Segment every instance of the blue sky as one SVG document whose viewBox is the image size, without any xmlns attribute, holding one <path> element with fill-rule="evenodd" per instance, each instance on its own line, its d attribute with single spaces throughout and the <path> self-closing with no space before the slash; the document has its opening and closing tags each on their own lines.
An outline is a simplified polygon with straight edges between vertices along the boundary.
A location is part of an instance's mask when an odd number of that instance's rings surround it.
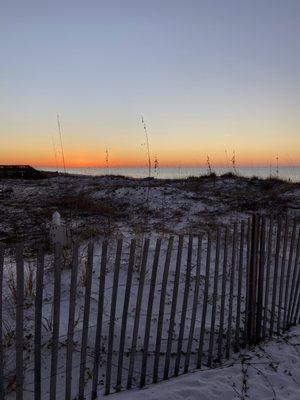
<svg viewBox="0 0 300 400">
<path fill-rule="evenodd" d="M 0 154 L 3 161 L 28 162 L 35 164 L 52 164 L 51 136 L 57 141 L 56 114 L 60 112 L 68 163 L 72 165 L 101 164 L 105 157 L 105 147 L 109 148 L 113 162 L 118 165 L 144 162 L 143 133 L 139 117 L 144 114 L 148 127 L 152 151 L 164 164 L 202 164 L 208 153 L 216 163 L 223 163 L 226 151 L 236 151 L 241 163 L 268 164 L 278 153 L 283 163 L 300 163 L 299 145 L 300 63 L 300 0 L 211 1 L 30 1 L 1 1 L 0 28 L 0 133 L 3 145 Z"/>
</svg>

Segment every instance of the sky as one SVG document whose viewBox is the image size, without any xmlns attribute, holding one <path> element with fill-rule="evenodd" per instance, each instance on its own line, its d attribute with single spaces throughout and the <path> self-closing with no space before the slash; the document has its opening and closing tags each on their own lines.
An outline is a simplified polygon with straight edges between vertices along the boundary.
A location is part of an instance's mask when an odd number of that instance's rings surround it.
<svg viewBox="0 0 300 400">
<path fill-rule="evenodd" d="M 65 162 L 68 167 L 104 166 L 107 148 L 110 166 L 142 166 L 147 164 L 147 152 L 141 115 L 145 120 L 149 138 L 151 161 L 156 157 L 161 166 L 204 165 L 208 155 L 213 166 L 225 165 L 235 151 L 237 166 L 253 166 L 274 164 L 277 156 L 281 165 L 300 165 L 300 0 L 179 0 L 65 1 L 0 0 L 0 164 L 24 163 L 36 166 L 56 166 L 55 156 L 61 164 L 61 151 L 56 114 L 60 115 Z"/>
</svg>

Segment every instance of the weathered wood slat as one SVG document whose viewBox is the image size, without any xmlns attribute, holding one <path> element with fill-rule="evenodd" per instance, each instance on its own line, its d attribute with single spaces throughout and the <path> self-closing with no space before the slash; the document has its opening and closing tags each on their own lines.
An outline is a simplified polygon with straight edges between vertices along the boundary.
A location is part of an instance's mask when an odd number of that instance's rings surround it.
<svg viewBox="0 0 300 400">
<path fill-rule="evenodd" d="M 102 244 L 101 262 L 99 282 L 98 301 L 97 322 L 95 343 L 94 354 L 93 376 L 92 379 L 92 392 L 91 399 L 94 400 L 97 396 L 97 390 L 99 370 L 99 366 L 101 353 L 100 348 L 101 350 L 101 340 L 103 320 L 104 293 L 105 287 L 106 270 L 107 260 L 107 253 L 108 243 L 106 239 Z"/>
<path fill-rule="evenodd" d="M 146 316 L 146 321 L 144 339 L 143 348 L 142 365 L 141 370 L 140 387 L 143 387 L 145 385 L 146 377 L 147 366 L 148 352 L 150 333 L 151 327 L 151 323 L 153 304 L 155 291 L 157 272 L 159 260 L 161 245 L 162 240 L 159 237 L 156 241 L 156 244 L 151 276 L 150 288 L 149 292 L 147 309 Z"/>
<path fill-rule="evenodd" d="M 289 298 L 290 288 L 290 280 L 292 267 L 293 255 L 294 251 L 296 234 L 296 230 L 297 224 L 295 218 L 293 222 L 292 234 L 289 249 L 289 254 L 287 268 L 287 273 L 285 289 L 284 302 L 283 324 L 283 326 L 284 331 L 287 327 L 288 302 Z"/>
<path fill-rule="evenodd" d="M 211 316 L 210 335 L 209 341 L 208 360 L 208 364 L 209 368 L 212 365 L 214 349 L 214 344 L 215 326 L 216 310 L 217 306 L 218 294 L 219 266 L 220 258 L 220 229 L 218 229 L 217 234 L 216 250 L 215 259 L 214 283 L 213 293 L 213 297 L 212 312 Z"/>
<path fill-rule="evenodd" d="M 298 229 L 296 253 L 294 261 L 294 266 L 293 270 L 292 279 L 289 297 L 289 303 L 287 317 L 287 325 L 289 328 L 291 321 L 292 305 L 293 301 L 295 288 L 297 276 L 297 260 L 299 256 L 300 246 L 300 228 Z"/>
<path fill-rule="evenodd" d="M 251 289 L 251 294 L 250 298 L 251 302 L 251 306 L 249 308 L 250 312 L 251 330 L 249 338 L 250 343 L 254 343 L 256 339 L 257 314 L 258 288 L 258 272 L 259 250 L 259 245 L 260 239 L 259 235 L 260 227 L 260 221 L 261 219 L 259 214 L 253 215 L 253 225 L 251 247 L 251 260 L 250 267 Z"/>
<path fill-rule="evenodd" d="M 177 300 L 179 284 L 180 273 L 181 265 L 182 252 L 183 242 L 183 237 L 184 236 L 180 235 L 178 240 L 178 244 L 176 264 L 175 274 L 174 279 L 173 292 L 171 310 L 169 325 L 168 334 L 166 353 L 165 357 L 164 374 L 164 380 L 168 379 L 169 375 L 170 358 L 172 346 L 173 334 L 175 321 L 175 317 L 177 304 Z"/>
<path fill-rule="evenodd" d="M 232 244 L 231 265 L 230 277 L 229 296 L 228 315 L 227 328 L 226 349 L 226 358 L 229 358 L 231 350 L 232 319 L 233 307 L 233 301 L 234 281 L 235 277 L 236 255 L 236 249 L 237 227 L 237 223 L 234 223 L 234 227 L 232 239 Z"/>
<path fill-rule="evenodd" d="M 197 313 L 198 300 L 199 296 L 199 290 L 201 274 L 201 267 L 202 245 L 202 234 L 198 238 L 197 253 L 196 270 L 195 285 L 194 290 L 193 305 L 191 319 L 187 348 L 185 359 L 184 368 L 184 373 L 187 373 L 189 369 L 190 357 L 191 353 L 194 334 L 195 325 Z"/>
<path fill-rule="evenodd" d="M 206 261 L 205 278 L 204 296 L 203 300 L 202 311 L 200 331 L 199 344 L 197 355 L 197 363 L 196 365 L 197 369 L 200 369 L 202 365 L 203 353 L 203 347 L 205 334 L 205 330 L 207 311 L 208 296 L 209 288 L 209 275 L 210 271 L 211 253 L 211 237 L 210 232 L 208 232 L 207 245 Z"/>
<path fill-rule="evenodd" d="M 279 259 L 281 243 L 281 236 L 282 222 L 280 217 L 277 223 L 277 234 L 276 245 L 275 260 L 275 264 L 273 278 L 273 284 L 272 299 L 271 312 L 270 325 L 269 336 L 271 337 L 273 333 L 274 329 L 275 313 L 276 306 L 277 292 L 278 277 L 279 263 Z"/>
<path fill-rule="evenodd" d="M 192 262 L 193 240 L 193 236 L 190 234 L 188 244 L 188 251 L 186 271 L 185 284 L 181 313 L 181 317 L 180 324 L 178 339 L 176 359 L 175 360 L 175 365 L 174 374 L 176 377 L 179 373 L 180 367 L 181 354 L 182 350 L 183 340 L 184 333 L 186 321 L 185 322 L 186 317 L 188 301 L 190 287 L 191 267 Z"/>
<path fill-rule="evenodd" d="M 292 325 L 294 324 L 295 316 L 295 310 L 300 287 L 300 268 L 299 264 L 300 252 L 300 247 L 297 247 L 297 249 L 295 259 L 295 270 L 297 270 L 297 274 L 296 283 L 295 287 L 294 292 L 292 303 L 291 311 L 290 315 L 289 324 Z"/>
<path fill-rule="evenodd" d="M 4 370 L 3 349 L 3 305 L 2 301 L 3 297 L 3 277 L 4 259 L 4 255 L 5 249 L 4 245 L 0 242 L 0 398 L 4 399 L 4 373 L 3 368 Z"/>
<path fill-rule="evenodd" d="M 248 218 L 247 227 L 247 245 L 246 266 L 246 279 L 245 290 L 246 294 L 245 303 L 245 311 L 244 332 L 244 344 L 243 342 L 244 347 L 246 346 L 248 342 L 249 320 L 249 306 L 250 304 L 249 299 L 250 293 L 249 295 L 250 283 L 250 270 L 251 248 L 251 220 L 252 219 Z"/>
<path fill-rule="evenodd" d="M 55 400 L 56 398 L 57 375 L 58 355 L 59 336 L 60 314 L 61 283 L 61 262 L 62 248 L 59 243 L 55 245 L 54 274 L 54 281 L 53 304 L 53 327 L 52 340 L 51 363 L 50 391 L 50 400 Z"/>
<path fill-rule="evenodd" d="M 86 268 L 85 285 L 85 292 L 84 309 L 82 331 L 81 345 L 80 366 L 79 381 L 79 385 L 78 400 L 84 400 L 84 394 L 86 362 L 88 336 L 88 334 L 90 311 L 91 287 L 92 282 L 93 260 L 93 250 L 94 248 L 93 243 L 90 242 L 88 245 L 88 256 Z"/>
<path fill-rule="evenodd" d="M 158 379 L 159 355 L 160 357 L 161 342 L 163 325 L 164 317 L 165 299 L 166 295 L 168 279 L 170 265 L 173 246 L 174 238 L 172 235 L 169 239 L 164 268 L 160 300 L 159 311 L 156 340 L 155 355 L 153 373 L 153 383 L 156 383 Z"/>
<path fill-rule="evenodd" d="M 124 298 L 121 327 L 120 340 L 119 350 L 118 363 L 117 378 L 116 391 L 120 391 L 122 387 L 122 377 L 123 361 L 125 342 L 126 329 L 127 325 L 128 310 L 131 290 L 133 270 L 134 266 L 135 258 L 136 240 L 132 239 L 131 241 L 129 258 L 127 274 L 125 294 Z"/>
<path fill-rule="evenodd" d="M 122 245 L 123 243 L 122 239 L 119 239 L 117 243 L 117 249 L 114 268 L 114 276 L 112 292 L 111 300 L 110 319 L 109 326 L 108 343 L 108 347 L 106 369 L 105 392 L 106 395 L 110 393 L 110 392 L 112 361 L 113 350 L 114 336 L 115 316 L 117 300 L 118 289 L 119 275 L 121 260 Z"/>
<path fill-rule="evenodd" d="M 261 221 L 259 236 L 259 249 L 258 272 L 258 278 L 257 301 L 257 305 L 256 328 L 256 340 L 257 344 L 261 339 L 262 325 L 263 316 L 262 318 L 263 310 L 263 302 L 264 284 L 263 286 L 264 281 L 265 259 L 265 226 L 266 222 L 265 220 L 265 216 L 262 216 Z"/>
<path fill-rule="evenodd" d="M 35 323 L 34 346 L 34 396 L 35 400 L 40 400 L 42 395 L 41 390 L 41 340 L 42 318 L 43 287 L 44 267 L 44 248 L 40 245 L 38 249 L 37 258 L 36 286 L 35 311 Z"/>
<path fill-rule="evenodd" d="M 225 228 L 224 243 L 223 264 L 222 275 L 221 299 L 220 314 L 219 332 L 218 337 L 218 360 L 221 360 L 222 356 L 224 328 L 225 312 L 226 287 L 227 277 L 227 270 L 228 248 L 228 229 L 227 227 Z"/>
<path fill-rule="evenodd" d="M 285 222 L 284 237 L 283 242 L 283 246 L 281 263 L 280 280 L 279 290 L 278 307 L 278 311 L 277 330 L 277 334 L 279 335 L 281 331 L 281 327 L 283 328 L 281 325 L 282 303 L 283 297 L 284 279 L 285 271 L 286 259 L 287 247 L 288 235 L 288 231 L 289 223 L 288 218 L 286 215 Z"/>
<path fill-rule="evenodd" d="M 243 265 L 244 247 L 244 221 L 242 221 L 241 225 L 239 249 L 239 255 L 238 276 L 237 301 L 236 316 L 236 321 L 235 342 L 235 347 L 237 351 L 240 347 L 240 328 L 241 306 L 242 284 Z"/>
<path fill-rule="evenodd" d="M 130 356 L 128 375 L 127 385 L 127 389 L 130 389 L 132 387 L 133 377 L 134 365 L 136 350 L 138 335 L 139 326 L 140 318 L 140 314 L 141 310 L 143 293 L 145 278 L 147 262 L 149 246 L 150 241 L 147 237 L 144 242 L 141 267 L 140 272 L 140 277 L 137 297 L 135 311 L 135 316 L 134 323 L 132 340 Z"/>
<path fill-rule="evenodd" d="M 262 338 L 265 339 L 267 334 L 267 324 L 269 308 L 269 299 L 270 277 L 272 256 L 273 240 L 273 217 L 270 217 L 269 223 L 268 236 L 267 251 L 266 270 L 265 289 L 264 304 L 263 323 L 262 334 Z"/>
<path fill-rule="evenodd" d="M 78 264 L 78 245 L 74 244 L 72 249 L 71 278 L 70 288 L 69 303 L 68 329 L 67 336 L 67 343 L 66 366 L 65 393 L 65 400 L 71 400 L 72 396 L 72 366 L 73 352 L 74 342 L 73 344 L 74 336 L 74 327 L 75 317 L 76 297 L 77 286 Z"/>
<path fill-rule="evenodd" d="M 24 270 L 23 247 L 22 243 L 16 246 L 16 286 L 16 293 L 17 297 L 16 306 L 16 400 L 23 400 L 23 382 L 24 378 L 23 361 L 23 337 L 24 323 L 23 319 L 24 297 Z"/>
</svg>

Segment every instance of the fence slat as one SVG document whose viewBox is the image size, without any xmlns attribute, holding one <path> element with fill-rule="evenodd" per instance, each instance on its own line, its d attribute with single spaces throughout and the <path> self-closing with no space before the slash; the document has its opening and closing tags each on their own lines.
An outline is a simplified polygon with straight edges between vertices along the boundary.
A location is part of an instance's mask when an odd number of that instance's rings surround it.
<svg viewBox="0 0 300 400">
<path fill-rule="evenodd" d="M 118 289 L 119 275 L 121 260 L 122 245 L 123 243 L 122 239 L 118 239 L 117 245 L 117 249 L 114 268 L 114 276 L 112 292 L 111 300 L 110 319 L 109 325 L 108 344 L 107 358 L 106 369 L 105 392 L 106 395 L 110 393 L 111 374 L 112 364 L 113 347 L 114 339 L 114 333 L 115 317 L 117 298 Z"/>
<path fill-rule="evenodd" d="M 97 390 L 99 370 L 101 342 L 102 329 L 103 313 L 104 298 L 105 282 L 106 273 L 107 257 L 107 253 L 108 243 L 106 239 L 102 244 L 101 263 L 99 282 L 98 301 L 97 322 L 95 343 L 94 354 L 93 376 L 92 379 L 92 392 L 91 399 L 94 400 L 97 396 Z"/>
<path fill-rule="evenodd" d="M 85 284 L 85 290 L 84 309 L 82 329 L 81 347 L 80 362 L 79 384 L 78 397 L 79 400 L 83 400 L 84 398 L 85 373 L 86 365 L 87 344 L 88 338 L 88 333 L 90 310 L 91 288 L 92 281 L 93 259 L 93 247 L 94 249 L 93 243 L 89 242 L 88 247 L 88 256 L 86 269 Z"/>
<path fill-rule="evenodd" d="M 222 278 L 221 298 L 220 315 L 219 331 L 218 338 L 218 360 L 221 360 L 222 356 L 223 338 L 224 331 L 225 307 L 226 290 L 227 272 L 227 268 L 228 248 L 227 250 L 228 244 L 228 229 L 227 227 L 225 228 L 224 245 L 223 261 Z"/>
<path fill-rule="evenodd" d="M 156 244 L 153 264 L 152 266 L 152 270 L 150 286 L 146 316 L 146 321 L 143 348 L 142 365 L 141 370 L 140 387 L 143 387 L 145 385 L 147 365 L 148 353 L 149 342 L 151 325 L 152 312 L 154 297 L 156 281 L 158 265 L 160 253 L 161 245 L 161 238 L 156 240 Z"/>
<path fill-rule="evenodd" d="M 217 234 L 216 250 L 215 261 L 214 283 L 213 293 L 213 297 L 212 312 L 211 317 L 210 336 L 209 340 L 208 361 L 209 368 L 212 364 L 213 355 L 214 347 L 215 322 L 216 315 L 216 311 L 218 295 L 218 281 L 220 254 L 220 229 L 218 229 Z"/>
<path fill-rule="evenodd" d="M 232 245 L 231 266 L 230 276 L 229 297 L 228 315 L 227 328 L 226 349 L 226 358 L 229 358 L 230 354 L 231 346 L 231 340 L 232 320 L 233 302 L 234 280 L 235 276 L 236 254 L 236 247 L 237 227 L 237 223 L 234 223 L 234 227 L 232 239 Z"/>
<path fill-rule="evenodd" d="M 165 357 L 164 374 L 164 380 L 168 379 L 169 374 L 170 358 L 172 346 L 173 333 L 175 321 L 176 308 L 177 304 L 177 300 L 179 284 L 181 264 L 182 253 L 183 241 L 183 237 L 181 234 L 179 237 L 178 244 L 176 264 L 175 274 L 174 279 L 173 292 L 171 310 L 169 325 L 168 334 L 166 353 Z"/>
<path fill-rule="evenodd" d="M 293 319 L 293 323 L 295 326 L 298 322 L 299 324 L 299 319 L 298 314 L 299 316 L 300 302 L 300 293 L 298 296 L 297 306 L 296 307 L 295 314 Z M 298 286 L 298 294 L 299 292 L 299 284 Z"/>
<path fill-rule="evenodd" d="M 244 332 L 244 348 L 248 342 L 248 335 L 249 315 L 249 306 L 250 304 L 249 299 L 250 293 L 249 295 L 250 284 L 249 286 L 250 278 L 250 270 L 251 248 L 251 220 L 252 219 L 248 218 L 247 229 L 247 245 L 246 266 L 246 279 L 245 290 L 246 294 L 245 305 L 245 311 Z"/>
<path fill-rule="evenodd" d="M 238 283 L 237 298 L 236 319 L 235 345 L 237 351 L 240 347 L 240 325 L 241 305 L 242 283 L 243 264 L 244 248 L 244 222 L 243 220 L 241 224 L 240 239 L 239 257 L 238 274 Z"/>
<path fill-rule="evenodd" d="M 257 302 L 256 330 L 256 343 L 260 342 L 261 337 L 262 327 L 263 299 L 264 287 L 263 282 L 264 284 L 264 279 L 265 257 L 265 216 L 262 216 L 259 234 L 259 244 L 258 277 Z"/>
<path fill-rule="evenodd" d="M 61 259 L 62 247 L 58 242 L 55 246 L 54 273 L 54 281 L 53 304 L 53 327 L 52 340 L 51 363 L 50 390 L 50 400 L 55 400 L 56 398 L 57 373 L 58 355 L 59 333 L 60 313 L 61 282 Z"/>
<path fill-rule="evenodd" d="M 78 269 L 78 245 L 74 244 L 72 249 L 71 278 L 70 288 L 69 303 L 68 329 L 67 336 L 67 343 L 66 366 L 65 391 L 65 400 L 71 400 L 71 396 L 72 394 L 71 390 L 72 386 L 72 365 L 73 351 L 74 343 L 73 345 L 74 333 L 75 312 L 76 300 L 77 281 Z"/>
<path fill-rule="evenodd" d="M 16 291 L 17 291 L 16 314 L 16 400 L 22 400 L 23 398 L 23 334 L 24 323 L 23 318 L 24 296 L 24 270 L 23 249 L 23 245 L 19 243 L 16 247 L 16 262 L 17 272 L 16 270 L 17 286 Z"/>
<path fill-rule="evenodd" d="M 254 252 L 253 257 L 253 274 L 252 297 L 252 309 L 251 313 L 252 317 L 252 326 L 251 341 L 254 342 L 256 341 L 257 312 L 258 292 L 258 272 L 259 250 L 259 245 L 260 239 L 259 235 L 260 229 L 260 223 L 261 219 L 259 214 L 256 214 L 254 218 L 255 219 L 253 248 Z"/>
<path fill-rule="evenodd" d="M 44 251 L 42 246 L 39 246 L 37 256 L 36 288 L 35 309 L 35 323 L 34 346 L 34 396 L 35 400 L 41 400 L 41 339 L 42 317 L 43 286 L 44 266 Z"/>
<path fill-rule="evenodd" d="M 134 365 L 135 356 L 137 343 L 141 309 L 143 293 L 145 278 L 147 262 L 149 246 L 150 241 L 147 237 L 144 242 L 141 267 L 140 272 L 140 277 L 137 297 L 135 311 L 135 316 L 134 323 L 132 340 L 130 356 L 128 375 L 127 385 L 127 389 L 130 389 L 132 386 L 133 377 Z"/>
<path fill-rule="evenodd" d="M 279 296 L 278 303 L 278 312 L 277 329 L 277 333 L 279 336 L 281 329 L 281 322 L 282 302 L 283 297 L 284 277 L 286 261 L 287 246 L 288 232 L 288 218 L 286 215 L 285 221 L 284 238 L 283 245 L 282 258 L 280 276 Z"/>
<path fill-rule="evenodd" d="M 180 363 L 182 348 L 182 343 L 184 334 L 186 314 L 187 310 L 188 300 L 190 287 L 191 267 L 192 260 L 193 242 L 193 236 L 189 235 L 188 249 L 187 264 L 186 270 L 185 285 L 181 312 L 181 316 L 179 332 L 178 338 L 177 351 L 175 362 L 175 367 L 174 374 L 176 377 L 179 373 L 180 367 Z"/>
<path fill-rule="evenodd" d="M 196 319 L 199 293 L 200 280 L 201 276 L 201 267 L 202 245 L 202 234 L 198 238 L 197 253 L 196 272 L 194 292 L 192 311 L 190 327 L 186 354 L 184 368 L 184 373 L 187 373 L 189 369 L 189 365 L 193 339 Z"/>
<path fill-rule="evenodd" d="M 276 245 L 275 260 L 275 264 L 273 278 L 273 282 L 272 301 L 271 310 L 270 325 L 269 336 L 271 337 L 273 333 L 275 314 L 276 305 L 277 289 L 278 274 L 279 264 L 279 259 L 281 243 L 281 234 L 282 222 L 280 216 L 277 223 L 277 234 Z"/>
<path fill-rule="evenodd" d="M 209 287 L 209 276 L 210 270 L 211 248 L 211 237 L 210 232 L 208 233 L 207 244 L 206 264 L 205 275 L 205 281 L 204 294 L 202 310 L 201 323 L 200 331 L 199 344 L 197 355 L 197 363 L 196 365 L 197 369 L 200 369 L 202 364 L 203 352 L 203 348 L 205 333 L 206 318 L 207 312 L 207 307 Z"/>
<path fill-rule="evenodd" d="M 156 383 L 158 379 L 159 355 L 160 356 L 161 341 L 163 325 L 164 317 L 165 299 L 167 288 L 168 278 L 172 252 L 173 246 L 174 238 L 172 235 L 169 239 L 164 268 L 160 300 L 159 311 L 156 340 L 155 355 L 153 373 L 153 383 Z"/>
<path fill-rule="evenodd" d="M 291 241 L 290 242 L 289 253 L 287 269 L 287 275 L 285 288 L 284 303 L 283 325 L 283 327 L 284 331 L 287 327 L 287 320 L 288 306 L 288 302 L 290 290 L 290 277 L 291 273 L 293 256 L 295 243 L 296 231 L 297 224 L 295 219 L 294 219 L 292 231 Z"/>
<path fill-rule="evenodd" d="M 287 317 L 287 325 L 289 328 L 291 321 L 291 315 L 292 305 L 294 294 L 295 286 L 296 282 L 297 270 L 297 258 L 299 257 L 300 245 L 300 227 L 298 230 L 298 237 L 297 242 L 296 253 L 294 261 L 294 265 L 292 279 L 290 293 L 289 299 L 289 303 Z"/>
<path fill-rule="evenodd" d="M 0 245 L 0 398 L 4 399 L 4 374 L 3 367 L 4 369 L 3 356 L 3 326 L 2 328 L 3 322 L 2 308 L 3 286 L 3 279 L 4 257 L 4 246 L 1 242 Z"/>
<path fill-rule="evenodd" d="M 300 269 L 298 263 L 299 263 L 300 251 L 300 246 L 296 248 L 298 249 L 297 250 L 295 258 L 295 270 L 297 269 L 298 274 L 297 275 L 296 283 L 293 298 L 292 305 L 289 322 L 291 326 L 294 322 L 294 315 L 296 304 L 297 297 L 299 292 L 300 282 Z"/>
<path fill-rule="evenodd" d="M 124 351 L 127 320 L 129 303 L 131 290 L 133 270 L 135 260 L 135 256 L 136 240 L 132 239 L 131 241 L 129 258 L 127 274 L 126 285 L 124 300 L 123 307 L 121 328 L 120 339 L 119 352 L 118 363 L 117 378 L 116 391 L 120 391 L 122 386 L 122 377 L 123 361 Z"/>
<path fill-rule="evenodd" d="M 267 249 L 267 255 L 266 272 L 265 289 L 264 304 L 263 325 L 262 334 L 262 338 L 265 339 L 267 332 L 267 318 L 269 310 L 269 295 L 270 279 L 271 261 L 272 257 L 273 239 L 273 218 L 271 215 L 269 222 L 268 238 Z"/>
</svg>

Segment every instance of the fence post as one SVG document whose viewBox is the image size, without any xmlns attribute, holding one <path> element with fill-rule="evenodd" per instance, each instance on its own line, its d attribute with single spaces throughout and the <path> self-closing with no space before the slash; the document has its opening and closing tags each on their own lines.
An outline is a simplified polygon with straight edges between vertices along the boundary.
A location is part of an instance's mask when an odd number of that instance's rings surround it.
<svg viewBox="0 0 300 400">
<path fill-rule="evenodd" d="M 61 244 L 57 243 L 55 246 L 54 272 L 54 281 L 53 304 L 53 329 L 52 340 L 51 363 L 50 391 L 50 400 L 55 400 L 56 398 L 57 371 L 58 357 L 59 330 L 60 316 L 60 308 L 61 286 L 61 255 L 62 249 Z"/>
<path fill-rule="evenodd" d="M 164 380 L 168 379 L 169 371 L 170 359 L 172 344 L 172 340 L 175 320 L 175 316 L 177 303 L 178 290 L 179 284 L 180 273 L 182 253 L 183 241 L 183 237 L 181 234 L 179 237 L 178 244 L 175 275 L 174 278 L 173 292 L 171 310 L 169 326 L 168 333 L 167 346 L 165 358 L 164 373 Z"/>
<path fill-rule="evenodd" d="M 121 258 L 122 246 L 123 242 L 120 238 L 117 243 L 117 249 L 114 268 L 114 276 L 111 301 L 110 318 L 109 326 L 108 343 L 107 359 L 106 370 L 105 393 L 106 395 L 110 393 L 111 371 L 113 350 L 114 334 L 115 316 L 117 299 L 119 276 Z"/>
<path fill-rule="evenodd" d="M 190 286 L 191 266 L 192 260 L 193 240 L 193 236 L 189 234 L 188 248 L 187 265 L 186 269 L 185 286 L 184 290 L 182 307 L 181 314 L 180 326 L 178 338 L 177 355 L 176 353 L 175 366 L 174 374 L 176 377 L 179 373 L 180 367 L 180 363 L 182 348 L 182 343 L 184 334 L 186 314 L 187 310 L 189 292 Z"/>
<path fill-rule="evenodd" d="M 207 307 L 209 287 L 209 275 L 210 271 L 211 249 L 211 235 L 208 231 L 207 246 L 206 260 L 205 279 L 204 296 L 203 301 L 201 321 L 200 331 L 199 344 L 197 355 L 197 363 L 196 365 L 197 369 L 200 369 L 202 364 L 203 350 L 204 339 L 205 333 L 205 328 L 207 311 Z"/>
<path fill-rule="evenodd" d="M 144 240 L 144 244 L 142 256 L 142 260 L 140 272 L 140 277 L 137 297 L 135 311 L 135 315 L 133 331 L 130 357 L 128 373 L 127 388 L 129 390 L 132 386 L 133 374 L 134 368 L 134 362 L 136 350 L 138 335 L 140 316 L 141 309 L 144 285 L 146 270 L 148 254 L 150 240 L 148 238 Z"/>
<path fill-rule="evenodd" d="M 164 317 L 165 298 L 166 294 L 169 270 L 171 259 L 172 251 L 173 247 L 174 237 L 170 237 L 169 240 L 166 257 L 164 268 L 162 284 L 161 291 L 159 311 L 157 330 L 156 340 L 155 357 L 153 371 L 153 383 L 156 383 L 158 379 L 159 355 L 160 356 L 161 341 L 163 325 Z"/>
<path fill-rule="evenodd" d="M 2 311 L 2 307 L 3 287 L 3 278 L 4 258 L 4 246 L 1 242 L 0 245 L 0 398 L 4 399 L 4 395 L 3 368 L 4 367 L 3 362 L 3 335 L 2 328 L 3 322 L 2 317 L 3 319 Z"/>
<path fill-rule="evenodd" d="M 18 244 L 16 248 L 16 255 L 17 277 L 17 288 L 16 317 L 16 400 L 22 400 L 23 398 L 23 359 L 23 333 L 24 323 L 23 318 L 24 296 L 24 271 L 23 248 L 23 244 Z"/>
<path fill-rule="evenodd" d="M 41 400 L 41 338 L 42 316 L 43 288 L 44 264 L 44 248 L 40 245 L 38 249 L 37 258 L 36 286 L 35 311 L 35 333 L 34 340 L 35 344 L 34 351 L 34 376 L 34 396 L 35 400 Z"/>
<path fill-rule="evenodd" d="M 133 269 L 134 267 L 135 256 L 136 240 L 132 239 L 131 241 L 129 258 L 127 274 L 125 294 L 124 298 L 122 318 L 120 339 L 119 352 L 118 363 L 117 378 L 116 391 L 120 391 L 122 386 L 122 377 L 123 361 L 125 341 L 128 312 L 129 303 L 131 290 Z"/>
<path fill-rule="evenodd" d="M 108 243 L 106 239 L 102 244 L 101 262 L 99 282 L 98 302 L 97 321 L 96 333 L 94 353 L 93 378 L 92 376 L 92 392 L 91 399 L 94 400 L 97 396 L 97 390 L 99 370 L 100 357 L 101 351 L 100 352 L 102 329 L 103 311 L 104 299 L 105 279 L 106 275 L 107 255 L 107 251 Z"/>
<path fill-rule="evenodd" d="M 191 354 L 192 344 L 197 313 L 198 299 L 199 295 L 199 291 L 201 272 L 201 263 L 202 241 L 202 235 L 198 237 L 197 255 L 196 270 L 195 284 L 194 291 L 193 304 L 191 320 L 189 335 L 185 360 L 184 369 L 184 373 L 187 373 L 189 368 L 190 354 Z"/>
<path fill-rule="evenodd" d="M 148 350 L 150 334 L 151 324 L 152 311 L 154 298 L 156 281 L 158 265 L 160 253 L 161 245 L 161 238 L 156 240 L 156 244 L 153 264 L 152 266 L 152 270 L 150 286 L 146 316 L 146 321 L 144 338 L 143 349 L 142 363 L 140 383 L 140 387 L 143 387 L 145 385 L 146 377 L 147 362 L 148 354 Z"/>
<path fill-rule="evenodd" d="M 74 327 L 75 316 L 76 294 L 77 285 L 78 263 L 78 245 L 74 244 L 72 252 L 71 277 L 69 304 L 68 330 L 67 337 L 67 343 L 66 366 L 65 393 L 65 400 L 71 400 L 72 376 L 72 365 L 73 349 Z"/>
</svg>

